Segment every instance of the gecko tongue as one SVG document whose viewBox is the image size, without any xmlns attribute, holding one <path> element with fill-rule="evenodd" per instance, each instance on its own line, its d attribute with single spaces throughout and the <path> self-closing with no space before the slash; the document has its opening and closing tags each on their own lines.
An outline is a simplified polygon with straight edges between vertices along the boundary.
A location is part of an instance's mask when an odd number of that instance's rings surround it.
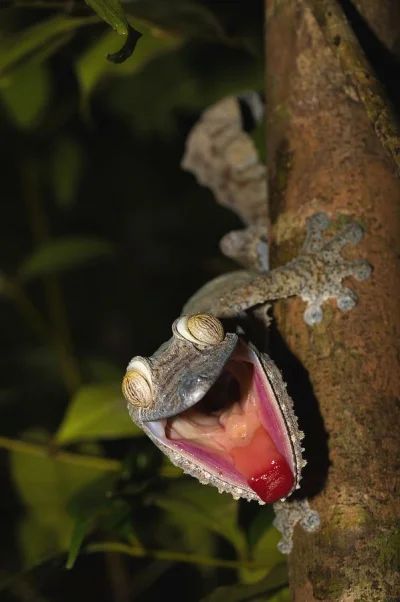
<svg viewBox="0 0 400 602">
<path fill-rule="evenodd" d="M 294 484 L 294 477 L 285 458 L 279 453 L 267 432 L 260 426 L 256 431 L 250 443 L 247 447 L 233 447 L 229 453 L 233 459 L 236 470 L 245 478 L 249 487 L 259 496 L 261 500 L 267 503 L 273 503 L 286 496 L 292 488 Z"/>
</svg>

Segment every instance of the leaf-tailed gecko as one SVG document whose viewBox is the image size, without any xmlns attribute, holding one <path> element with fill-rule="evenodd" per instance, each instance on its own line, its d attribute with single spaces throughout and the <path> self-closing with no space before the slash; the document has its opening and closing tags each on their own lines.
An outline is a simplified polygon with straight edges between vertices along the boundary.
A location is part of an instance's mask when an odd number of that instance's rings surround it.
<svg viewBox="0 0 400 602">
<path fill-rule="evenodd" d="M 238 213 L 248 228 L 230 233 L 221 240 L 222 251 L 242 264 L 246 269 L 225 274 L 204 285 L 185 305 L 181 315 L 172 326 L 173 336 L 149 358 L 136 356 L 129 363 L 122 385 L 131 418 L 173 462 L 202 483 L 216 486 L 220 492 L 229 492 L 233 497 L 273 504 L 276 513 L 275 526 L 283 533 L 279 548 L 284 553 L 290 553 L 292 531 L 298 521 L 308 532 L 319 528 L 319 514 L 309 507 L 307 500 L 291 501 L 286 499 L 300 487 L 301 472 L 304 465 L 302 442 L 304 435 L 299 429 L 293 406 L 280 372 L 268 355 L 255 345 L 246 315 L 253 311 L 268 326 L 267 308 L 272 301 L 297 295 L 307 303 L 303 318 L 311 327 L 323 318 L 322 304 L 333 297 L 342 311 L 350 310 L 356 303 L 355 292 L 342 286 L 342 280 L 349 275 L 363 281 L 370 276 L 371 268 L 365 260 L 349 261 L 340 256 L 342 247 L 348 243 L 357 244 L 364 233 L 359 225 L 351 223 L 328 239 L 323 233 L 330 223 L 327 216 L 321 212 L 308 218 L 306 239 L 298 257 L 281 267 L 268 271 L 266 174 L 250 137 L 243 131 L 241 106 L 250 109 L 257 120 L 263 112 L 257 95 L 250 93 L 238 98 L 225 99 L 204 113 L 189 135 L 182 164 L 185 169 L 194 173 L 200 183 L 211 188 L 217 201 Z"/>
</svg>

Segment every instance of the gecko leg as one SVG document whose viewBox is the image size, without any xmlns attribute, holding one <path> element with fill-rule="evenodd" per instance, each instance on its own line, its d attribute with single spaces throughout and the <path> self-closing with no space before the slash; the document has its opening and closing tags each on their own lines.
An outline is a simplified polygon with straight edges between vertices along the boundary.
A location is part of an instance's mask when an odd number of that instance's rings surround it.
<svg viewBox="0 0 400 602">
<path fill-rule="evenodd" d="M 245 229 L 232 231 L 223 237 L 220 242 L 220 247 L 225 256 L 232 258 L 238 263 L 246 268 L 263 272 L 267 272 L 269 268 L 269 254 L 267 230 L 267 225 L 260 222 L 249 226 Z"/>
<path fill-rule="evenodd" d="M 348 260 L 342 257 L 341 250 L 346 244 L 357 244 L 363 236 L 362 228 L 354 223 L 346 226 L 330 238 L 322 235 L 329 224 L 327 215 L 319 213 L 307 219 L 307 236 L 299 256 L 284 266 L 262 273 L 254 273 L 244 282 L 211 301 L 206 311 L 226 317 L 235 315 L 252 307 L 276 300 L 298 295 L 308 304 L 304 314 L 304 319 L 307 324 L 314 325 L 321 321 L 323 316 L 322 304 L 332 298 L 337 300 L 340 311 L 349 311 L 355 304 L 358 299 L 352 290 L 342 285 L 342 280 L 350 275 L 359 280 L 364 280 L 370 276 L 372 269 L 366 260 Z"/>
<path fill-rule="evenodd" d="M 283 554 L 289 554 L 292 549 L 292 539 L 294 528 L 298 522 L 306 532 L 313 532 L 317 531 L 320 525 L 320 520 L 318 512 L 311 509 L 307 499 L 303 500 L 290 500 L 280 501 L 274 504 L 274 510 L 276 515 L 273 524 L 281 534 L 282 538 L 278 544 L 278 550 Z"/>
</svg>

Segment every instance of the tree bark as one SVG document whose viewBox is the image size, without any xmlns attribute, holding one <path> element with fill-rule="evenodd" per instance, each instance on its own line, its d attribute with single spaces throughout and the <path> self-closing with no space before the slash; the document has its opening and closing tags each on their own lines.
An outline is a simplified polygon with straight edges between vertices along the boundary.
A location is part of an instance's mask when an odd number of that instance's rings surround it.
<svg viewBox="0 0 400 602">
<path fill-rule="evenodd" d="M 267 147 L 272 235 L 272 260 L 275 266 L 293 257 L 302 243 L 306 217 L 321 210 L 342 222 L 350 218 L 362 224 L 366 236 L 361 244 L 343 251 L 350 257 L 366 257 L 373 266 L 373 275 L 367 282 L 350 282 L 360 301 L 350 313 L 341 313 L 334 304 L 326 307 L 323 323 L 310 329 L 303 321 L 304 303 L 297 298 L 276 303 L 274 314 L 288 354 L 304 369 L 296 383 L 285 374 L 292 397 L 303 402 L 306 454 L 311 468 L 305 479 L 305 488 L 317 492 L 310 504 L 321 514 L 321 528 L 317 534 L 308 534 L 297 527 L 289 562 L 292 593 L 294 601 L 393 602 L 399 599 L 399 503 L 395 496 L 399 447 L 400 420 L 398 404 L 400 389 L 399 350 L 400 316 L 400 179 L 400 143 L 395 115 L 337 0 L 266 0 L 267 103 Z M 385 49 L 398 49 L 400 14 L 397 0 L 355 0 L 352 10 L 357 9 Z M 322 420 L 314 420 L 314 434 L 310 423 L 314 398 Z"/>
</svg>

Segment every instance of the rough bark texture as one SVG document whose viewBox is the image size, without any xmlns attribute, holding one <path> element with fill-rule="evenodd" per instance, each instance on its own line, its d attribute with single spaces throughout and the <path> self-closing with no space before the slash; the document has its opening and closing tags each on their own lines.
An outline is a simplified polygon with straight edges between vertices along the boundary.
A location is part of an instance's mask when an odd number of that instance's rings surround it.
<svg viewBox="0 0 400 602">
<path fill-rule="evenodd" d="M 362 56 L 363 68 L 368 64 L 360 52 L 354 52 L 355 39 L 336 2 L 324 0 L 267 0 L 267 140 L 271 204 L 270 211 L 274 239 L 272 259 L 277 265 L 291 258 L 300 246 L 306 216 L 321 210 L 340 221 L 352 218 L 363 226 L 366 236 L 360 246 L 344 250 L 350 257 L 365 256 L 374 267 L 373 277 L 366 282 L 350 284 L 360 297 L 357 307 L 346 315 L 328 306 L 322 324 L 315 328 L 308 328 L 302 318 L 304 308 L 300 299 L 276 303 L 274 314 L 288 350 L 309 373 L 302 386 L 289 381 L 293 398 L 316 399 L 323 422 L 316 420 L 316 433 L 310 432 L 310 421 L 303 421 L 310 467 L 319 466 L 320 472 L 313 486 L 319 491 L 311 503 L 321 514 L 322 527 L 317 535 L 309 535 L 298 529 L 295 534 L 294 549 L 289 561 L 292 592 L 295 602 L 329 601 L 352 602 L 393 602 L 400 599 L 398 576 L 399 510 L 396 488 L 400 424 L 398 401 L 400 390 L 399 350 L 400 316 L 400 180 L 395 177 L 396 149 L 392 144 L 390 153 L 368 112 L 368 78 L 358 72 Z M 395 23 L 397 0 L 358 0 L 355 4 L 367 20 L 373 18 L 379 3 L 380 22 L 370 24 L 387 48 L 394 49 L 400 30 L 400 19 Z M 370 96 L 379 97 L 387 131 L 396 132 L 394 114 L 380 93 L 380 87 L 372 74 Z M 329 4 L 341 26 L 340 38 L 332 37 Z M 342 38 L 353 50 L 341 56 L 336 50 L 342 43 Z M 327 433 L 329 460 L 324 455 L 324 427 Z M 312 474 L 306 481 L 312 489 Z M 321 486 L 325 466 L 326 482 Z M 358 82 L 362 80 L 362 100 Z M 312 440 L 322 442 L 320 449 Z"/>
</svg>

